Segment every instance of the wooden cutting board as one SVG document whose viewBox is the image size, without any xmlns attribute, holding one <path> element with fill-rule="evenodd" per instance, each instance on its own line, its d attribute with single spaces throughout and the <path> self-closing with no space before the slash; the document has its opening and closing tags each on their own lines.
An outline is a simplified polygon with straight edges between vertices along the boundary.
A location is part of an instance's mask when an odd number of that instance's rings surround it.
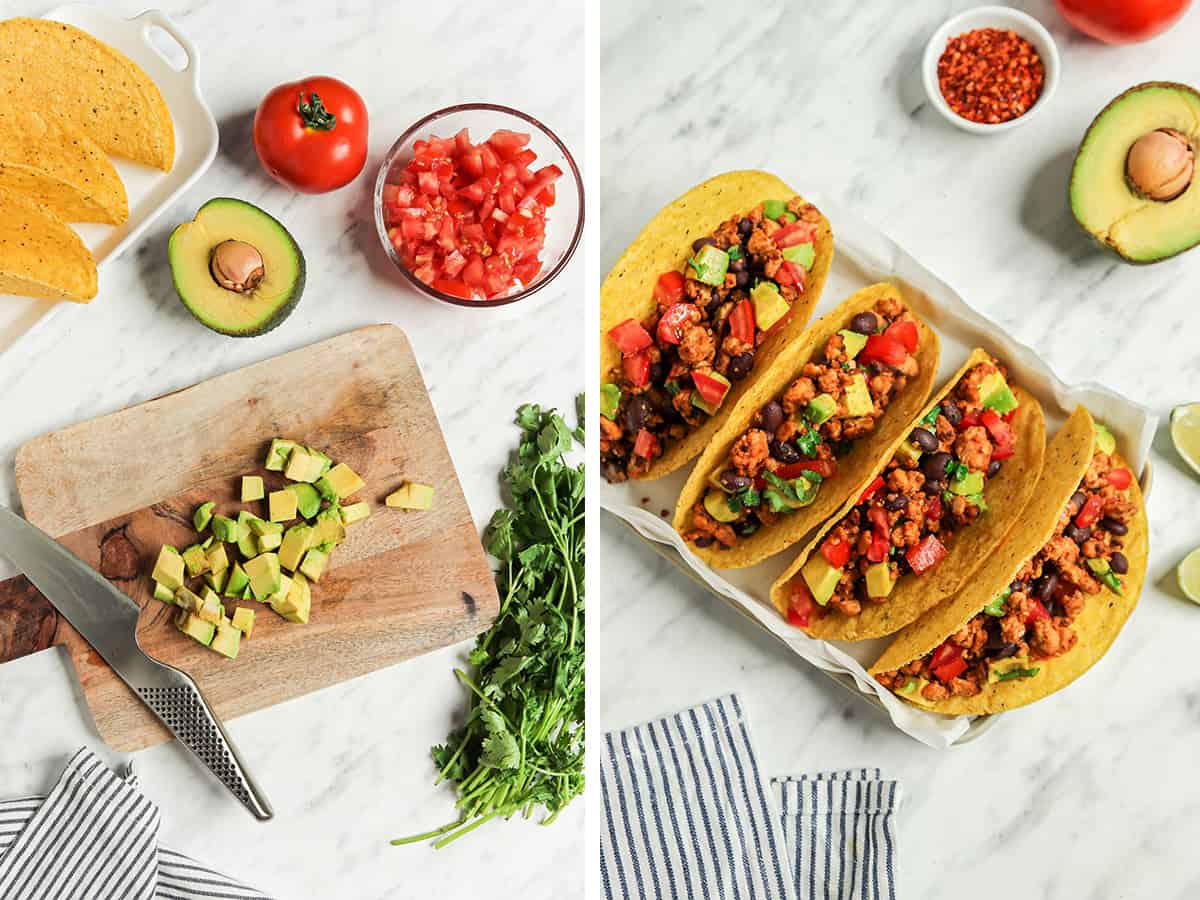
<svg viewBox="0 0 1200 900">
<path fill-rule="evenodd" d="M 364 328 L 27 443 L 16 454 L 16 480 L 25 516 L 101 572 L 142 607 L 137 636 L 147 654 L 191 673 L 221 718 L 230 719 L 470 637 L 489 627 L 499 609 L 493 578 L 410 345 L 400 328 L 382 325 Z M 212 499 L 223 514 L 246 507 L 265 517 L 264 503 L 238 503 L 241 474 L 261 473 L 267 445 L 275 435 L 298 440 L 350 465 L 367 483 L 355 498 L 370 502 L 371 517 L 347 528 L 347 541 L 333 553 L 330 569 L 314 587 L 310 624 L 289 624 L 260 603 L 225 601 L 228 609 L 246 605 L 257 611 L 254 633 L 232 662 L 192 641 L 171 624 L 175 609 L 152 599 L 148 573 L 162 543 L 184 547 L 196 539 L 189 520 L 197 504 Z M 23 576 L 0 582 L 0 663 L 61 644 L 71 656 L 100 734 L 114 750 L 129 752 L 170 739 L 169 734 L 89 645 Z M 406 479 L 433 484 L 436 493 L 432 510 L 404 511 L 385 508 L 384 497 Z M 278 473 L 267 473 L 269 490 L 284 483 Z"/>
</svg>

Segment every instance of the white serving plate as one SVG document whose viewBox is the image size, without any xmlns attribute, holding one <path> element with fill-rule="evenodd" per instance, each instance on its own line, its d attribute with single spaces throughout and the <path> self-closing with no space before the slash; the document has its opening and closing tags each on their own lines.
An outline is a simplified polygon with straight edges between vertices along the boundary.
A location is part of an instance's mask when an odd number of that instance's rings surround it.
<svg viewBox="0 0 1200 900">
<path fill-rule="evenodd" d="M 1076 405 L 1083 404 L 1115 433 L 1121 450 L 1139 475 L 1144 492 L 1149 493 L 1151 477 L 1148 455 L 1158 419 L 1151 411 L 1096 383 L 1066 386 L 1030 348 L 1011 339 L 1000 327 L 971 308 L 954 290 L 878 229 L 831 205 L 815 201 L 833 225 L 836 257 L 812 320 L 824 314 L 856 290 L 881 280 L 898 284 L 907 302 L 937 331 L 941 341 L 941 356 L 934 391 L 957 369 L 976 345 L 984 348 L 1006 363 L 1016 381 L 1039 400 L 1046 414 L 1048 441 Z M 892 638 L 853 642 L 815 640 L 787 623 L 769 601 L 769 586 L 800 550 L 804 541 L 750 569 L 715 571 L 693 555 L 671 526 L 676 500 L 690 470 L 690 465 L 659 481 L 600 485 L 600 506 L 622 520 L 659 553 L 684 570 L 699 586 L 730 604 L 801 657 L 868 702 L 883 709 L 897 728 L 931 747 L 944 748 L 979 736 L 1002 715 L 945 717 L 916 708 L 896 698 L 865 672 Z M 664 519 L 657 514 L 665 508 L 670 514 Z"/>
<path fill-rule="evenodd" d="M 44 17 L 74 25 L 122 52 L 144 69 L 161 91 L 172 117 L 175 133 L 175 162 L 170 173 L 114 157 L 112 161 L 124 183 L 129 199 L 129 218 L 120 226 L 86 223 L 72 224 L 93 254 L 100 270 L 99 292 L 93 303 L 116 302 L 104 295 L 103 266 L 126 250 L 181 193 L 191 186 L 210 167 L 218 147 L 218 127 L 200 92 L 196 48 L 167 15 L 154 9 L 130 19 L 116 17 L 95 6 L 71 3 L 48 12 Z M 80 306 L 67 301 L 50 301 L 0 295 L 0 353 L 12 346 L 20 337 L 49 320 L 60 309 Z M 152 42 L 152 32 L 161 45 L 174 40 L 179 54 L 187 61 L 176 69 Z"/>
</svg>

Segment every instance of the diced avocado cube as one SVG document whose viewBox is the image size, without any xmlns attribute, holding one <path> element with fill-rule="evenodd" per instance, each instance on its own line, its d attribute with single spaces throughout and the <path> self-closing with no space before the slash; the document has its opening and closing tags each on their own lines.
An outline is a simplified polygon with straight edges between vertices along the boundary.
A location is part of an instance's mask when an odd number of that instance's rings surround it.
<svg viewBox="0 0 1200 900">
<path fill-rule="evenodd" d="M 845 391 L 845 402 L 848 416 L 859 417 L 870 415 L 875 407 L 864 376 L 861 372 L 856 372 Z"/>
<path fill-rule="evenodd" d="M 329 484 L 333 487 L 339 499 L 347 498 L 363 488 L 365 484 L 362 478 L 344 463 L 339 463 L 330 469 L 324 477 Z"/>
<path fill-rule="evenodd" d="M 264 467 L 270 471 L 283 471 L 293 450 L 298 445 L 293 441 L 274 438 L 271 443 L 266 456 Z"/>
<path fill-rule="evenodd" d="M 211 646 L 217 626 L 211 623 L 201 619 L 197 615 L 181 610 L 181 614 L 177 620 L 177 627 L 183 632 L 205 646 Z"/>
<path fill-rule="evenodd" d="M 432 506 L 434 488 L 430 485 L 412 482 L 407 482 L 387 497 L 385 502 L 388 507 L 419 510 L 428 509 Z"/>
<path fill-rule="evenodd" d="M 726 523 L 735 522 L 740 515 L 730 507 L 728 495 L 722 490 L 709 490 L 704 497 L 703 505 L 708 514 L 718 522 Z"/>
<path fill-rule="evenodd" d="M 313 582 L 318 582 L 325 570 L 329 560 L 328 552 L 313 548 L 308 550 L 299 568 L 300 572 Z"/>
<path fill-rule="evenodd" d="M 867 593 L 869 597 L 885 597 L 889 596 L 895 584 L 895 579 L 888 560 L 877 563 L 873 563 L 868 566 L 866 578 Z"/>
<path fill-rule="evenodd" d="M 842 570 L 831 565 L 819 551 L 814 551 L 802 568 L 802 576 L 817 603 L 823 606 L 827 605 L 839 582 L 842 574 Z"/>
<path fill-rule="evenodd" d="M 182 554 L 182 558 L 188 572 L 191 577 L 196 577 L 208 570 L 208 561 L 206 553 L 203 547 L 199 545 L 192 545 L 184 550 Z"/>
<path fill-rule="evenodd" d="M 350 525 L 366 519 L 370 513 L 369 503 L 363 501 L 340 508 L 340 514 L 344 525 Z"/>
<path fill-rule="evenodd" d="M 894 456 L 901 463 L 908 462 L 915 463 L 922 457 L 922 450 L 907 437 L 896 449 Z"/>
<path fill-rule="evenodd" d="M 289 521 L 295 518 L 297 513 L 297 499 L 295 494 L 288 490 L 272 491 L 269 496 L 269 517 L 272 522 L 282 522 Z"/>
<path fill-rule="evenodd" d="M 154 580 L 153 585 L 153 598 L 168 604 L 174 604 L 175 600 L 174 591 L 166 585 Z"/>
<path fill-rule="evenodd" d="M 241 607 L 234 611 L 232 622 L 233 627 L 241 631 L 244 637 L 248 639 L 252 636 L 255 620 L 255 610 L 245 607 Z"/>
<path fill-rule="evenodd" d="M 280 523 L 267 521 L 255 518 L 248 521 L 247 525 L 252 534 L 258 537 L 269 534 L 282 534 L 284 530 L 284 526 Z"/>
<path fill-rule="evenodd" d="M 288 595 L 292 588 L 293 581 L 292 577 L 286 574 L 281 574 L 280 579 L 280 586 L 270 597 L 264 598 L 264 602 L 274 605 L 276 602 L 280 602 Z"/>
<path fill-rule="evenodd" d="M 313 485 L 318 494 L 321 499 L 332 503 L 338 501 L 338 495 L 332 484 L 328 480 L 326 476 L 321 476 Z"/>
<path fill-rule="evenodd" d="M 289 621 L 300 624 L 307 624 L 311 606 L 311 589 L 305 577 L 297 572 L 287 596 L 272 604 L 272 609 Z"/>
<path fill-rule="evenodd" d="M 206 539 L 199 544 L 199 546 L 202 550 L 206 552 L 211 546 L 214 540 L 213 536 L 210 534 Z"/>
<path fill-rule="evenodd" d="M 281 579 L 280 562 L 279 557 L 274 553 L 263 553 L 245 563 L 244 569 L 250 580 L 250 584 L 254 597 L 262 602 L 278 591 Z"/>
<path fill-rule="evenodd" d="M 814 397 L 807 405 L 805 414 L 808 421 L 815 425 L 820 425 L 833 416 L 837 406 L 836 401 L 829 393 L 823 393 Z"/>
<path fill-rule="evenodd" d="M 211 501 L 204 503 L 195 510 L 193 517 L 193 524 L 197 532 L 203 532 L 208 526 L 212 518 L 212 512 L 215 507 L 215 503 Z"/>
<path fill-rule="evenodd" d="M 278 533 L 265 533 L 258 538 L 258 545 L 260 552 L 265 552 L 278 549 L 282 541 L 282 535 Z"/>
<path fill-rule="evenodd" d="M 172 545 L 164 544 L 161 549 L 166 550 L 176 555 L 180 555 L 180 551 Z"/>
<path fill-rule="evenodd" d="M 783 259 L 797 264 L 810 271 L 815 260 L 815 249 L 812 241 L 795 245 L 786 248 L 782 251 Z"/>
<path fill-rule="evenodd" d="M 198 613 L 203 605 L 203 601 L 201 597 L 186 587 L 181 587 L 175 591 L 175 604 L 190 612 Z"/>
<path fill-rule="evenodd" d="M 310 519 L 320 511 L 322 496 L 312 484 L 302 482 L 288 485 L 284 488 L 295 495 L 298 512 L 306 519 Z"/>
<path fill-rule="evenodd" d="M 297 524 L 288 529 L 284 537 L 278 553 L 280 564 L 288 570 L 294 571 L 298 569 L 305 553 L 311 546 L 315 528 L 304 524 Z"/>
<path fill-rule="evenodd" d="M 243 632 L 230 623 L 222 622 L 216 628 L 216 634 L 209 646 L 213 650 L 230 659 L 236 659 L 242 637 Z"/>
<path fill-rule="evenodd" d="M 949 488 L 952 493 L 962 496 L 978 495 L 982 493 L 984 486 L 984 473 L 968 471 L 950 482 Z"/>
<path fill-rule="evenodd" d="M 1115 452 L 1116 448 L 1116 441 L 1115 437 L 1109 429 L 1104 425 L 1098 422 L 1094 422 L 1095 445 L 1098 450 L 1106 454 L 1111 454 Z"/>
<path fill-rule="evenodd" d="M 790 308 L 787 302 L 782 296 L 777 286 L 774 282 L 764 280 L 751 289 L 750 298 L 754 308 L 756 324 L 759 329 L 763 331 L 769 330 L 773 326 L 789 312 Z"/>
<path fill-rule="evenodd" d="M 843 338 L 843 342 L 846 355 L 852 359 L 856 358 L 866 344 L 868 336 L 847 329 L 839 330 L 838 334 Z"/>
<path fill-rule="evenodd" d="M 261 500 L 265 497 L 265 487 L 263 477 L 254 475 L 256 476 L 242 476 L 241 483 L 241 502 L 251 502 Z"/>
<path fill-rule="evenodd" d="M 327 473 L 333 465 L 331 458 L 323 452 L 307 446 L 306 449 L 311 456 L 321 460 L 321 469 L 318 474 L 318 477 Z"/>
<path fill-rule="evenodd" d="M 1002 415 L 1007 413 L 1017 408 L 1018 403 L 1005 378 L 998 370 L 987 375 L 979 382 L 978 389 L 979 396 L 984 407 L 992 409 Z"/>
<path fill-rule="evenodd" d="M 247 524 L 243 524 L 237 543 L 239 553 L 244 560 L 248 560 L 259 554 L 258 550 L 257 539 Z"/>
<path fill-rule="evenodd" d="M 1108 561 L 1102 558 L 1088 558 L 1086 561 L 1088 567 L 1093 574 L 1102 575 L 1110 570 L 1110 565 Z"/>
<path fill-rule="evenodd" d="M 173 592 L 184 584 L 184 572 L 185 562 L 181 555 L 169 548 L 162 547 L 151 575 L 154 580 Z"/>
<path fill-rule="evenodd" d="M 618 412 L 621 396 L 621 391 L 619 386 L 614 383 L 605 383 L 601 385 L 600 396 L 600 409 L 601 415 L 610 420 L 615 420 Z"/>
<path fill-rule="evenodd" d="M 340 544 L 345 538 L 345 527 L 342 522 L 339 508 L 330 507 L 319 514 L 315 522 L 312 544 L 322 544 L 327 543 Z"/>
<path fill-rule="evenodd" d="M 224 608 L 220 601 L 219 597 L 211 591 L 206 591 L 202 598 L 203 602 L 201 607 L 197 615 L 203 620 L 215 624 L 220 622 L 224 615 Z"/>
<path fill-rule="evenodd" d="M 285 476 L 293 481 L 310 483 L 316 481 L 323 473 L 327 458 L 311 454 L 308 450 L 297 446 L 290 455 L 287 466 L 284 471 Z"/>
<path fill-rule="evenodd" d="M 254 596 L 251 585 L 248 582 L 241 594 L 241 599 L 249 601 L 257 599 Z"/>
<path fill-rule="evenodd" d="M 211 589 L 219 593 L 223 591 L 228 579 L 230 570 L 227 567 L 219 571 L 209 572 L 204 575 L 204 580 Z"/>
<path fill-rule="evenodd" d="M 224 596 L 234 598 L 239 596 L 244 589 L 249 585 L 249 579 L 240 563 L 235 563 L 229 571 L 228 579 L 224 589 Z"/>
<path fill-rule="evenodd" d="M 225 546 L 223 543 L 215 543 L 208 551 L 206 555 L 208 562 L 208 567 L 211 572 L 219 572 L 228 568 L 229 562 Z"/>
<path fill-rule="evenodd" d="M 215 515 L 212 520 L 212 530 L 213 536 L 217 541 L 226 542 L 236 542 L 240 533 L 240 527 L 236 520 L 220 515 Z"/>
</svg>

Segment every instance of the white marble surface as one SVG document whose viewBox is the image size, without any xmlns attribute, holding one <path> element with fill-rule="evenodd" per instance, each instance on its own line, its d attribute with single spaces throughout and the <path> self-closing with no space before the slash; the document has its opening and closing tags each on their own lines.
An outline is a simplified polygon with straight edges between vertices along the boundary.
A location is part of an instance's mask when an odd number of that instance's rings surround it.
<svg viewBox="0 0 1200 900">
<path fill-rule="evenodd" d="M 493 6 L 466 2 L 427 4 L 280 2 L 164 2 L 160 4 L 199 46 L 203 90 L 221 127 L 221 152 L 208 174 L 151 228 L 143 241 L 102 272 L 99 296 L 89 308 L 70 310 L 0 360 L 0 501 L 16 504 L 11 469 L 15 450 L 29 438 L 367 324 L 389 320 L 405 327 L 413 343 L 473 512 L 481 526 L 499 501 L 497 474 L 517 436 L 507 424 L 516 405 L 529 400 L 568 409 L 583 380 L 579 355 L 584 268 L 577 258 L 554 286 L 536 316 L 452 309 L 425 300 L 388 275 L 369 218 L 369 191 L 380 156 L 411 122 L 442 105 L 480 98 L 513 105 L 541 118 L 583 156 L 583 17 L 580 9 L 551 0 Z M 433 786 L 428 746 L 441 740 L 463 710 L 462 692 L 451 673 L 469 645 L 447 649 L 232 722 L 229 728 L 277 809 L 274 822 L 259 825 L 175 743 L 135 755 L 145 791 L 163 806 L 164 840 L 280 897 L 372 898 L 494 896 L 498 887 L 531 898 L 580 896 L 583 808 L 578 802 L 551 829 L 518 822 L 493 824 L 446 850 L 388 846 L 387 840 L 453 820 L 453 791 Z M 237 196 L 266 207 L 288 224 L 308 258 L 308 283 L 302 303 L 285 325 L 258 339 L 233 340 L 208 332 L 190 317 L 175 298 L 165 257 L 166 234 L 216 194 Z M 321 196 L 295 195 L 262 176 L 248 138 L 253 109 L 271 86 L 310 74 L 331 74 L 345 79 L 364 94 L 371 117 L 371 153 L 365 173 L 347 189 Z M 78 745 L 102 748 L 65 657 L 49 651 L 0 667 L 0 798 L 45 791 Z M 8 0 L 2 14 L 38 14 L 46 0 Z M 131 16 L 146 8 L 145 0 L 122 0 L 105 6 Z"/>
<path fill-rule="evenodd" d="M 969 2 L 776 4 L 753 11 L 697 3 L 607 2 L 602 30 L 602 270 L 659 206 L 710 174 L 742 166 L 772 169 L 806 193 L 852 207 L 903 244 L 985 313 L 1038 350 L 1067 382 L 1097 379 L 1166 415 L 1174 404 L 1200 399 L 1199 318 L 1194 310 L 1200 251 L 1151 267 L 1131 268 L 1095 250 L 1073 224 L 1064 198 L 1072 154 L 1091 117 L 1122 89 L 1147 79 L 1194 80 L 1200 11 L 1192 10 L 1176 29 L 1146 45 L 1109 49 L 1071 33 L 1048 3 L 1021 4 L 1049 26 L 1063 54 L 1063 75 L 1054 104 L 1037 121 L 1001 136 L 979 138 L 954 129 L 924 105 L 915 67 L 925 40 L 943 19 Z M 901 822 L 902 897 L 1183 898 L 1200 892 L 1197 810 L 1200 795 L 1192 756 L 1199 733 L 1194 643 L 1200 628 L 1200 610 L 1178 598 L 1172 568 L 1200 539 L 1197 482 L 1173 453 L 1164 428 L 1155 443 L 1150 576 L 1138 609 L 1113 650 L 1089 676 L 1054 698 L 1008 715 L 985 738 L 946 752 L 931 751 L 895 731 L 884 717 L 806 666 L 727 607 L 702 593 L 609 516 L 601 517 L 605 572 L 613 574 L 594 605 L 592 689 L 599 698 L 594 734 L 732 690 L 744 697 L 767 773 L 790 774 L 859 765 L 879 766 L 904 782 L 907 799 Z"/>
</svg>

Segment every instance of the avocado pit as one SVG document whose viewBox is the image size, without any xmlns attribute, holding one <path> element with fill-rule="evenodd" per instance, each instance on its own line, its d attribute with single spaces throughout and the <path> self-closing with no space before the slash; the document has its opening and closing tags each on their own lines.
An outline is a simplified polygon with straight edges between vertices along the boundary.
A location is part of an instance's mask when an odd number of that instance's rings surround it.
<svg viewBox="0 0 1200 900">
<path fill-rule="evenodd" d="M 1140 195 L 1151 200 L 1163 202 L 1173 200 L 1182 194 L 1190 185 L 1194 172 L 1194 151 L 1187 138 L 1174 129 L 1164 128 L 1148 132 L 1136 140 L 1130 148 L 1126 161 L 1126 174 L 1132 188 Z"/>
<path fill-rule="evenodd" d="M 263 257 L 253 245 L 239 240 L 225 240 L 215 246 L 210 261 L 210 270 L 213 278 L 220 287 L 241 294 L 252 292 L 263 279 L 265 272 Z"/>
</svg>

